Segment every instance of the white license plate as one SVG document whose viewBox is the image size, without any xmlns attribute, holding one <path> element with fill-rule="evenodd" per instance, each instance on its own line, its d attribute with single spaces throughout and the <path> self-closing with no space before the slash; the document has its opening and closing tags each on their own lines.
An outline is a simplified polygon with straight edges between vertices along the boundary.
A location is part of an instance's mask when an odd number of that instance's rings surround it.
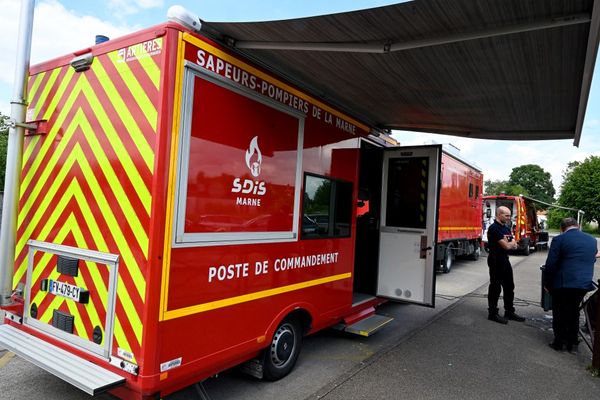
<svg viewBox="0 0 600 400">
<path fill-rule="evenodd" d="M 50 279 L 49 282 L 48 291 L 53 294 L 74 300 L 78 302 L 80 301 L 80 296 L 82 289 L 76 286 L 63 282 L 55 281 Z"/>
</svg>

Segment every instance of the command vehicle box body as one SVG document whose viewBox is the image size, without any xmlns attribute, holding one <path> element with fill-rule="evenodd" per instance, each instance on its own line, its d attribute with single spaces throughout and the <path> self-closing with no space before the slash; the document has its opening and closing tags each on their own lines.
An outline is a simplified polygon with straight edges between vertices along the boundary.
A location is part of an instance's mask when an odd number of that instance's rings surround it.
<svg viewBox="0 0 600 400">
<path fill-rule="evenodd" d="M 479 257 L 481 249 L 481 222 L 482 208 L 481 197 L 483 185 L 483 175 L 480 169 L 458 155 L 444 149 L 442 155 L 441 185 L 439 213 L 437 256 L 440 262 L 439 269 L 445 273 L 450 271 L 454 259 L 459 256 L 466 256 L 475 260 Z"/>
<path fill-rule="evenodd" d="M 288 373 L 298 355 L 302 336 L 336 324 L 352 332 L 353 323 L 374 317 L 374 306 L 391 299 L 433 306 L 441 146 L 391 147 L 366 125 L 216 43 L 173 23 L 166 23 L 30 68 L 28 122 L 43 121 L 48 130 L 25 136 L 13 284 L 15 304 L 7 308 L 6 323 L 0 327 L 1 344 L 93 395 L 107 390 L 124 399 L 164 395 L 246 361 L 254 362 L 254 373 L 274 380 Z"/>
</svg>

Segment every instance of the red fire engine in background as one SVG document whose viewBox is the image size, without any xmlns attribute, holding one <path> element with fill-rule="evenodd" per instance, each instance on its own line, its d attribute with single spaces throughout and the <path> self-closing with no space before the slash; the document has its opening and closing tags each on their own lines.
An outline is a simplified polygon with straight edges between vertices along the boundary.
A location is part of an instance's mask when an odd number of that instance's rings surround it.
<svg viewBox="0 0 600 400">
<path fill-rule="evenodd" d="M 438 232 L 438 248 L 436 253 L 439 261 L 438 269 L 447 274 L 451 269 L 454 259 L 459 256 L 465 256 L 474 260 L 478 259 L 481 251 L 482 232 L 481 228 L 483 175 L 481 170 L 458 155 L 450 148 L 444 147 L 442 155 L 441 189 L 440 198 Z"/>
<path fill-rule="evenodd" d="M 395 147 L 392 139 L 224 47 L 177 22 L 169 22 L 32 67 L 30 71 L 27 122 L 38 125 L 38 131 L 24 138 L 13 282 L 13 304 L 6 307 L 6 323 L 0 326 L 0 345 L 93 395 L 108 390 L 117 397 L 137 399 L 167 394 L 243 362 L 254 376 L 277 379 L 289 374 L 299 355 L 303 336 L 331 326 L 368 336 L 390 320 L 375 314 L 375 306 L 391 300 L 434 306 L 434 299 L 441 146 Z"/>
<path fill-rule="evenodd" d="M 487 230 L 495 219 L 496 209 L 501 206 L 507 207 L 511 212 L 511 231 L 518 245 L 517 251 L 525 255 L 529 255 L 532 248 L 535 249 L 538 244 L 548 242 L 548 232 L 543 232 L 537 218 L 537 213 L 534 201 L 524 196 L 509 196 L 501 194 L 493 196 L 483 196 L 483 203 L 484 210 L 483 219 L 483 235 L 484 245 L 487 250 Z"/>
</svg>

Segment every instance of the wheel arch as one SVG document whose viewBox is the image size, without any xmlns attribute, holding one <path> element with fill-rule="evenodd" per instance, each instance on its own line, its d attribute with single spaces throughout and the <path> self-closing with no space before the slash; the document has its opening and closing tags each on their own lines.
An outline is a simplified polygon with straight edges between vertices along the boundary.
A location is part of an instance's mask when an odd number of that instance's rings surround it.
<svg viewBox="0 0 600 400">
<path fill-rule="evenodd" d="M 275 316 L 267 328 L 265 334 L 265 338 L 271 338 L 274 334 L 278 326 L 285 320 L 292 317 L 297 318 L 301 325 L 303 337 L 311 331 L 314 319 L 315 311 L 314 307 L 307 303 L 296 303 L 287 307 Z"/>
</svg>

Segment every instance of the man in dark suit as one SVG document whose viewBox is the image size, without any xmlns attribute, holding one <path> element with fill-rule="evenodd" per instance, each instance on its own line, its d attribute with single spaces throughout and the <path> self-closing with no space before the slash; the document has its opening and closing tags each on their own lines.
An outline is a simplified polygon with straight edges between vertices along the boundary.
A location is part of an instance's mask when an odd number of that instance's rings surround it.
<svg viewBox="0 0 600 400">
<path fill-rule="evenodd" d="M 596 239 L 590 235 L 580 231 L 577 221 L 572 218 L 564 218 L 560 226 L 562 234 L 553 238 L 545 265 L 545 286 L 552 296 L 554 341 L 550 345 L 554 350 L 561 351 L 565 347 L 570 352 L 577 349 L 579 324 L 579 306 L 586 293 L 593 289 L 593 275 L 594 265 L 598 251 Z"/>
</svg>

